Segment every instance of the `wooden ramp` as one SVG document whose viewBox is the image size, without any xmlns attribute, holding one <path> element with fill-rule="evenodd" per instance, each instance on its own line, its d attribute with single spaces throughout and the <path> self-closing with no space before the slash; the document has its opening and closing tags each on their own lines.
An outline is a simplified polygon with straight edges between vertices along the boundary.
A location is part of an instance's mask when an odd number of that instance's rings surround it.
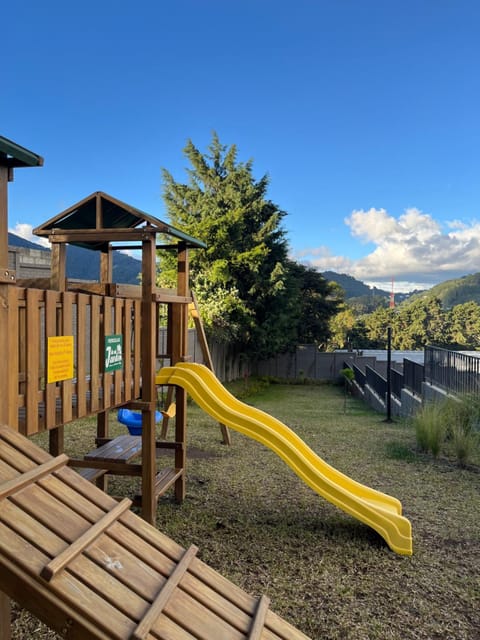
<svg viewBox="0 0 480 640">
<path fill-rule="evenodd" d="M 187 551 L 130 511 L 128 498 L 118 503 L 67 466 L 68 458 L 63 455 L 54 458 L 8 427 L 0 426 L 0 612 L 4 621 L 0 625 L 0 640 L 10 637 L 5 618 L 9 609 L 8 598 L 15 600 L 64 637 L 74 640 L 88 638 L 110 639 L 217 640 L 308 640 L 306 636 L 271 611 L 267 597 L 253 598 L 195 557 L 198 549 L 192 545 Z"/>
</svg>

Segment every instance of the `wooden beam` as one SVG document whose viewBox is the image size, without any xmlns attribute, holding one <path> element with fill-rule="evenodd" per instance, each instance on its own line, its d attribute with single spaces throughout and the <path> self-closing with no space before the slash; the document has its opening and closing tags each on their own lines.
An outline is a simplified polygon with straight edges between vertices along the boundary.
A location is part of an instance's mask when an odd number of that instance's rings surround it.
<svg viewBox="0 0 480 640">
<path fill-rule="evenodd" d="M 8 271 L 8 168 L 4 166 L 0 166 L 0 271 L 2 272 L 6 270 Z"/>
<path fill-rule="evenodd" d="M 157 306 L 153 299 L 153 294 L 156 283 L 156 262 L 155 237 L 152 233 L 144 237 L 142 248 L 142 297 L 141 308 L 142 330 L 141 336 L 142 386 L 142 401 L 152 403 L 156 401 L 155 371 L 156 365 L 156 318 Z M 156 448 L 155 444 L 156 436 L 155 407 L 153 407 L 142 411 L 142 515 L 147 522 L 155 525 L 157 499 L 155 493 L 156 459 Z"/>
</svg>

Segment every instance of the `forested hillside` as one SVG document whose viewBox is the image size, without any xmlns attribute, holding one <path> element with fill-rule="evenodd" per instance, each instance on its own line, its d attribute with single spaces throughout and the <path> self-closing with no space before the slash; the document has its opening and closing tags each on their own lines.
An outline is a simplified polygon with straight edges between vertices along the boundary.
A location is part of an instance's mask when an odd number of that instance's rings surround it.
<svg viewBox="0 0 480 640">
<path fill-rule="evenodd" d="M 430 299 L 437 298 L 441 301 L 443 308 L 450 308 L 456 305 L 472 301 L 480 304 L 480 272 L 455 279 L 449 280 L 439 284 L 426 291 L 412 295 L 411 300 L 422 299 Z"/>
</svg>

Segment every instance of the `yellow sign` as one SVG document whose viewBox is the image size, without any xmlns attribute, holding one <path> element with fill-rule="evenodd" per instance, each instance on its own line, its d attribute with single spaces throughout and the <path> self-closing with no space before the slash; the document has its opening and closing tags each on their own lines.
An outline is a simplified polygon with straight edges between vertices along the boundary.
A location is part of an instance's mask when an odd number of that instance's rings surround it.
<svg viewBox="0 0 480 640">
<path fill-rule="evenodd" d="M 47 383 L 71 379 L 73 378 L 74 364 L 74 340 L 73 336 L 48 337 L 47 358 Z"/>
</svg>

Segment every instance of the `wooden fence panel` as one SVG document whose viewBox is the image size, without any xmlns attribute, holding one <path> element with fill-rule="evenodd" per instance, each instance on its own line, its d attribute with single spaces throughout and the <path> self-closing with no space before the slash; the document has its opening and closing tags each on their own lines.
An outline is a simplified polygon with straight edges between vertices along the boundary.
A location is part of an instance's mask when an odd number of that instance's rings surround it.
<svg viewBox="0 0 480 640">
<path fill-rule="evenodd" d="M 38 408 L 39 392 L 40 370 L 40 303 L 43 292 L 35 289 L 26 289 L 26 325 L 25 340 L 26 344 L 25 373 L 26 384 L 25 403 L 25 412 L 26 435 L 30 435 L 39 432 L 39 426 L 38 421 L 39 415 Z"/>
<path fill-rule="evenodd" d="M 87 335 L 88 328 L 87 324 L 89 296 L 85 294 L 78 294 L 77 301 L 76 354 L 76 373 L 77 409 L 79 417 L 87 414 L 87 360 L 86 356 L 87 352 Z"/>
<path fill-rule="evenodd" d="M 18 305 L 18 295 L 15 287 L 9 286 L 7 289 L 7 301 L 8 317 L 7 338 L 13 347 L 9 350 L 8 375 L 8 380 L 7 401 L 8 405 L 7 416 L 8 422 L 14 429 L 18 430 L 19 426 L 18 414 L 19 394 L 19 381 L 18 377 L 19 365 L 19 346 L 20 342 L 18 316 L 19 316 Z"/>
</svg>

